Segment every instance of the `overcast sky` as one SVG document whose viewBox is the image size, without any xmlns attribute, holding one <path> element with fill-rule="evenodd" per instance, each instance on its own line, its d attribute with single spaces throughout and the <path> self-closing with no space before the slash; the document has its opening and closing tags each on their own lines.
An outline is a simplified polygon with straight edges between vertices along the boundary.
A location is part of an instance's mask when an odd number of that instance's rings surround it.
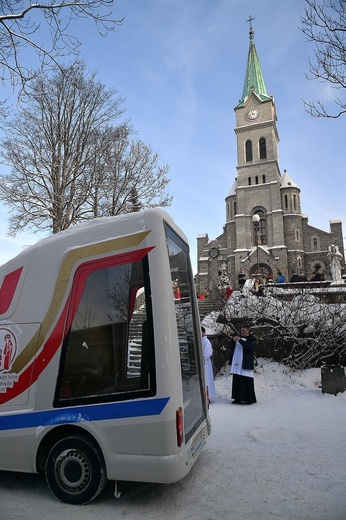
<svg viewBox="0 0 346 520">
<path fill-rule="evenodd" d="M 211 240 L 222 233 L 225 222 L 225 198 L 237 174 L 235 123 L 234 109 L 242 94 L 249 44 L 249 26 L 246 21 L 252 14 L 256 46 L 268 93 L 274 96 L 277 107 L 279 142 L 279 163 L 282 174 L 285 169 L 301 189 L 302 212 L 309 216 L 309 224 L 329 232 L 329 219 L 341 218 L 346 227 L 345 190 L 341 180 L 345 173 L 345 118 L 337 120 L 314 119 L 305 112 L 302 99 L 307 101 L 320 99 L 326 102 L 339 94 L 328 85 L 306 79 L 309 55 L 313 59 L 313 44 L 307 42 L 299 28 L 305 0 L 115 0 L 115 17 L 124 19 L 124 24 L 105 38 L 100 38 L 90 21 L 80 20 L 76 26 L 82 43 L 82 57 L 90 68 L 99 70 L 98 79 L 108 86 L 116 88 L 126 99 L 124 106 L 139 138 L 160 154 L 161 164 L 170 164 L 168 192 L 174 200 L 168 211 L 187 235 L 190 243 L 193 267 L 196 272 L 196 236 L 207 232 Z M 0 205 L 0 264 L 15 256 L 24 246 L 37 242 L 38 236 L 24 233 L 13 239 L 6 236 L 8 209 Z"/>
</svg>

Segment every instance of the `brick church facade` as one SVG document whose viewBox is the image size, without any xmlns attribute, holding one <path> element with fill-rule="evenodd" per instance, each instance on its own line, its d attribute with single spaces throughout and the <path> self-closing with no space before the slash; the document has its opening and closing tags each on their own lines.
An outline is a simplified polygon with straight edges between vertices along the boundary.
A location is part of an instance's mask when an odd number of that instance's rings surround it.
<svg viewBox="0 0 346 520">
<path fill-rule="evenodd" d="M 250 40 L 247 66 L 242 97 L 235 108 L 236 122 L 235 132 L 237 143 L 237 177 L 226 198 L 226 221 L 222 234 L 211 241 L 206 233 L 197 236 L 197 267 L 196 284 L 197 292 L 201 293 L 206 288 L 211 290 L 219 285 L 219 272 L 226 272 L 233 287 L 237 288 L 237 276 L 241 269 L 250 277 L 259 271 L 275 281 L 279 269 L 284 275 L 288 282 L 293 272 L 305 273 L 309 280 L 318 263 L 320 272 L 325 280 L 331 279 L 329 249 L 331 245 L 336 245 L 342 255 L 341 264 L 344 265 L 344 254 L 342 224 L 341 220 L 331 220 L 329 233 L 309 225 L 307 216 L 301 213 L 300 188 L 285 170 L 281 174 L 278 162 L 278 137 L 276 108 L 274 98 L 267 93 L 254 41 L 254 33 L 250 25 Z"/>
</svg>

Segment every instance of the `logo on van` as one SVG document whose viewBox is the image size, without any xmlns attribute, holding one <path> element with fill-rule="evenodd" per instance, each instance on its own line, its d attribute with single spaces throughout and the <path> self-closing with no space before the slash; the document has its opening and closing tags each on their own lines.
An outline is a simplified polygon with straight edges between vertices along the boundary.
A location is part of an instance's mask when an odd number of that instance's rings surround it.
<svg viewBox="0 0 346 520">
<path fill-rule="evenodd" d="M 0 394 L 6 393 L 9 388 L 13 388 L 14 384 L 18 382 L 19 375 L 10 371 L 18 353 L 18 342 L 17 338 L 22 332 L 18 326 L 8 322 L 0 322 Z"/>
<path fill-rule="evenodd" d="M 17 339 L 14 333 L 9 328 L 5 327 L 0 327 L 0 372 L 8 372 L 12 369 L 12 364 L 16 356 L 18 346 L 17 343 Z"/>
</svg>

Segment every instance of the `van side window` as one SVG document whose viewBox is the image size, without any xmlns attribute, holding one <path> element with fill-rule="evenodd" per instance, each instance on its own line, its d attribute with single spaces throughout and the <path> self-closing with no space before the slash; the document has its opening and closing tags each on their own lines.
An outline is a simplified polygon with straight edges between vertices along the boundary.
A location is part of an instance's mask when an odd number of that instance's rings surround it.
<svg viewBox="0 0 346 520">
<path fill-rule="evenodd" d="M 55 403 L 57 407 L 83 402 L 117 401 L 136 397 L 154 395 L 155 391 L 154 362 L 154 344 L 151 308 L 148 304 L 149 285 L 148 278 L 148 262 L 145 258 L 138 261 L 100 268 L 89 266 L 82 268 L 76 273 L 67 323 L 67 332 L 65 338 Z"/>
</svg>

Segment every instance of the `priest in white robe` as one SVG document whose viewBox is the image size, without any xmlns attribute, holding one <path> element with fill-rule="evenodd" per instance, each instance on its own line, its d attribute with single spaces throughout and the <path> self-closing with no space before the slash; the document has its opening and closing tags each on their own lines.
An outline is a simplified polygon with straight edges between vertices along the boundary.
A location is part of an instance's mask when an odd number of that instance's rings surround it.
<svg viewBox="0 0 346 520">
<path fill-rule="evenodd" d="M 254 387 L 254 359 L 256 339 L 255 338 L 247 327 L 242 327 L 239 335 L 234 336 L 230 342 L 229 347 L 232 353 L 231 370 L 231 374 L 233 375 L 232 384 L 232 392 L 233 404 L 252 404 L 257 402 Z"/>
<path fill-rule="evenodd" d="M 215 398 L 216 394 L 214 378 L 212 362 L 211 357 L 213 353 L 213 349 L 210 340 L 207 338 L 205 328 L 201 326 L 202 334 L 202 341 L 203 351 L 205 363 L 205 368 L 206 384 L 208 388 L 209 397 L 209 401 L 211 401 Z"/>
</svg>

